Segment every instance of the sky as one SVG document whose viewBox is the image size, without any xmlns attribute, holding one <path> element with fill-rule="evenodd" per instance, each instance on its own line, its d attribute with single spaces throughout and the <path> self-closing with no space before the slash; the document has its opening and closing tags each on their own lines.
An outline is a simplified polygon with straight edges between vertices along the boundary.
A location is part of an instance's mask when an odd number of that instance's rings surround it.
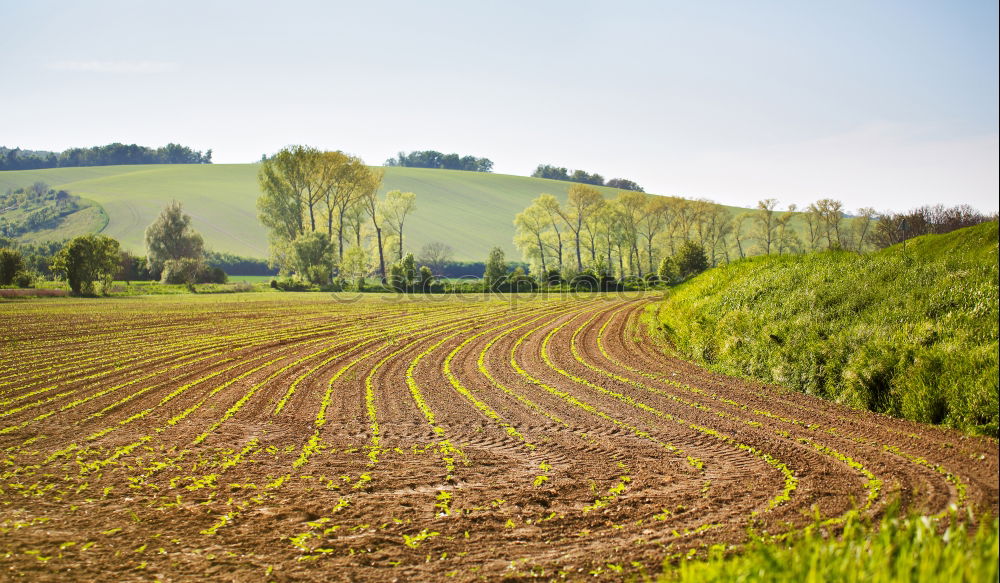
<svg viewBox="0 0 1000 583">
<path fill-rule="evenodd" d="M 431 149 L 490 158 L 497 173 L 528 175 L 542 163 L 634 180 L 648 191 L 750 207 L 764 197 L 802 206 L 825 196 L 840 199 L 848 209 L 905 210 L 927 203 L 970 204 L 987 213 L 998 209 L 998 10 L 996 1 L 623 1 L 283 2 L 0 1 L 0 80 L 0 146 L 48 150 L 120 142 L 156 146 L 174 142 L 212 152 L 216 163 L 247 163 L 292 143 L 346 151 L 376 165 L 400 151 Z"/>
</svg>

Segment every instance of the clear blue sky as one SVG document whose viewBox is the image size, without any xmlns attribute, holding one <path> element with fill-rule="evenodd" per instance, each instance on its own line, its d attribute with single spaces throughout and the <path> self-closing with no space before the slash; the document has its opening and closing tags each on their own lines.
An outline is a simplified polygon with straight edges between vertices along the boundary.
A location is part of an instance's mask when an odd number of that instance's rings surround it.
<svg viewBox="0 0 1000 583">
<path fill-rule="evenodd" d="M 292 143 L 349 151 L 376 165 L 400 150 L 431 149 L 490 157 L 497 172 L 527 175 L 541 162 L 633 179 L 651 192 L 697 197 L 748 207 L 765 196 L 800 205 L 826 196 L 842 199 L 848 208 L 904 209 L 929 202 L 968 203 L 988 212 L 998 209 L 998 18 L 996 1 L 580 2 L 455 1 L 363 2 L 61 2 L 0 0 L 0 145 L 53 150 L 119 141 L 154 146 L 175 142 L 213 151 L 216 162 L 249 162 Z"/>
</svg>

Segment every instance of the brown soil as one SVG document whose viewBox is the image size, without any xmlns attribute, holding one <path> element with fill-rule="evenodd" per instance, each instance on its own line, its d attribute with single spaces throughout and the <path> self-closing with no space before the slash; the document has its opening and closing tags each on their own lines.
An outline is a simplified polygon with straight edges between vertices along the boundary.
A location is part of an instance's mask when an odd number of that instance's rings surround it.
<svg viewBox="0 0 1000 583">
<path fill-rule="evenodd" d="M 0 449 L 0 581 L 307 581 L 613 579 L 658 572 L 665 559 L 716 544 L 739 545 L 749 529 L 779 535 L 813 523 L 817 513 L 833 527 L 852 513 L 878 517 L 892 500 L 929 515 L 959 509 L 998 514 L 998 442 L 848 408 L 776 387 L 718 375 L 666 354 L 639 324 L 643 299 L 379 302 L 352 303 L 282 299 L 82 302 L 67 310 L 60 303 L 0 306 Z"/>
</svg>

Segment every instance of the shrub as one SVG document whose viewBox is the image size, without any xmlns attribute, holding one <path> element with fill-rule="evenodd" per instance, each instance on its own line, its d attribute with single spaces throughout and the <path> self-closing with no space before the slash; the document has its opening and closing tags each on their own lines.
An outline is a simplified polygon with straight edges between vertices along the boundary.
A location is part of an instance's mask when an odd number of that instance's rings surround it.
<svg viewBox="0 0 1000 583">
<path fill-rule="evenodd" d="M 669 284 L 675 281 L 679 274 L 676 262 L 673 257 L 665 256 L 660 262 L 657 274 L 660 280 L 665 283 Z"/>
<path fill-rule="evenodd" d="M 292 242 L 292 259 L 296 272 L 307 279 L 311 284 L 322 285 L 328 283 L 332 272 L 334 248 L 328 235 L 317 231 L 301 235 Z"/>
<path fill-rule="evenodd" d="M 199 272 L 198 283 L 208 283 L 225 284 L 228 280 L 228 276 L 226 273 L 221 267 L 204 265 L 203 269 Z"/>
<path fill-rule="evenodd" d="M 101 281 L 103 293 L 107 293 L 114 276 L 119 271 L 119 243 L 115 239 L 102 235 L 83 235 L 70 240 L 55 257 L 52 264 L 53 271 L 66 277 L 74 295 L 93 295 L 95 291 L 95 281 Z"/>
<path fill-rule="evenodd" d="M 311 291 L 313 288 L 308 282 L 288 277 L 272 280 L 272 287 L 282 291 Z"/>
<path fill-rule="evenodd" d="M 675 256 L 675 261 L 679 275 L 683 278 L 687 278 L 702 272 L 708 268 L 708 260 L 703 247 L 692 241 L 685 241 Z"/>
<path fill-rule="evenodd" d="M 33 288 L 36 277 L 33 273 L 26 271 L 18 271 L 14 277 L 12 283 L 19 288 Z"/>
<path fill-rule="evenodd" d="M 25 268 L 25 264 L 24 259 L 20 251 L 8 248 L 2 248 L 0 251 L 0 286 L 5 286 L 14 285 L 17 274 L 23 272 Z"/>
</svg>

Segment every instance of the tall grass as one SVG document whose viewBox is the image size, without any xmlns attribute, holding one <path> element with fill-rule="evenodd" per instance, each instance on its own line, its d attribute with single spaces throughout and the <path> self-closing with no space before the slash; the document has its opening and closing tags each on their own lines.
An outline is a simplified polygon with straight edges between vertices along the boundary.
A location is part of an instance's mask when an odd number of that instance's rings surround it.
<svg viewBox="0 0 1000 583">
<path fill-rule="evenodd" d="M 984 520 L 973 533 L 968 522 L 955 520 L 942 531 L 934 519 L 916 516 L 900 519 L 889 515 L 874 527 L 862 520 L 850 519 L 838 537 L 817 527 L 808 528 L 803 533 L 780 542 L 756 539 L 747 544 L 740 555 L 727 557 L 722 546 L 711 549 L 707 560 L 681 560 L 675 565 L 667 565 L 660 581 L 720 583 L 793 582 L 883 583 L 924 582 L 994 582 L 998 580 L 998 519 Z"/>
<path fill-rule="evenodd" d="M 998 434 L 998 222 L 992 222 L 942 235 L 929 235 L 874 253 L 825 252 L 799 256 L 768 256 L 751 258 L 705 272 L 670 292 L 656 314 L 664 332 L 681 353 L 718 371 L 771 382 L 857 407 L 994 436 Z"/>
</svg>

